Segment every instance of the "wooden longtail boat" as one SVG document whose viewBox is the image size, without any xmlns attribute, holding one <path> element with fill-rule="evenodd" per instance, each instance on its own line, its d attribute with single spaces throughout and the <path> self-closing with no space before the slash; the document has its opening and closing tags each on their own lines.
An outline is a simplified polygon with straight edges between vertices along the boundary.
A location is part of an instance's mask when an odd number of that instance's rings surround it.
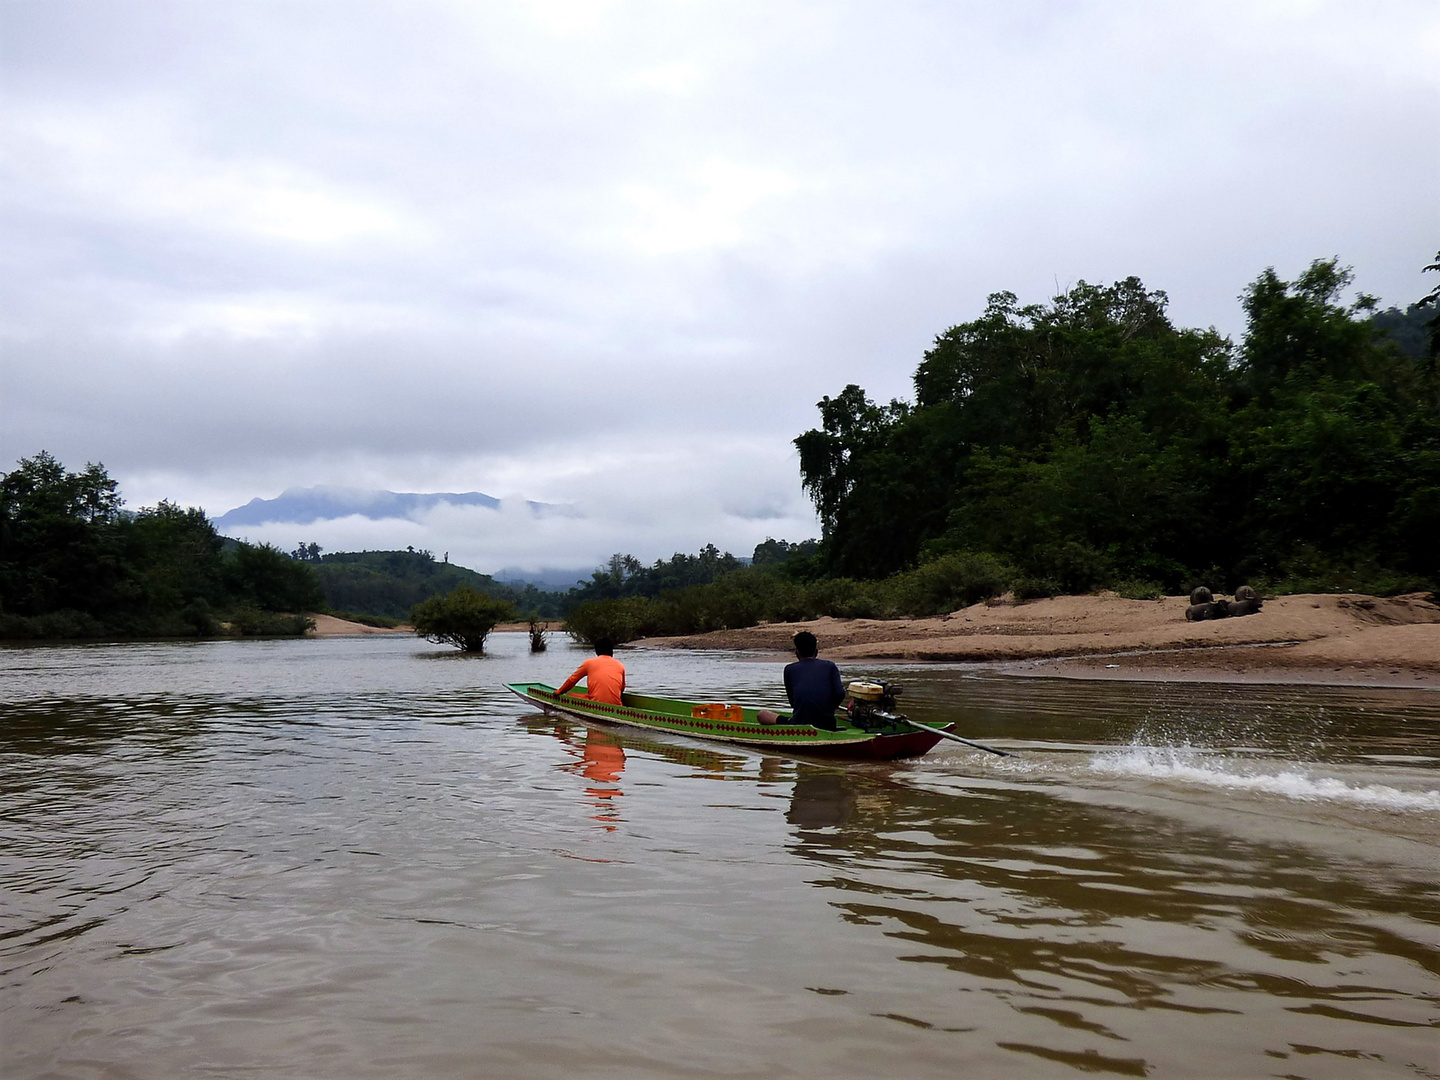
<svg viewBox="0 0 1440 1080">
<path fill-rule="evenodd" d="M 713 705 L 630 693 L 623 694 L 621 706 L 595 702 L 576 692 L 557 697 L 552 686 L 540 683 L 505 684 L 515 695 L 547 712 L 559 712 L 579 720 L 630 726 L 691 736 L 702 739 L 808 757 L 860 760 L 886 760 L 924 755 L 945 737 L 936 730 L 920 729 L 904 721 L 856 725 L 843 713 L 837 713 L 837 730 L 830 731 L 803 724 L 761 725 L 755 708 Z"/>
</svg>

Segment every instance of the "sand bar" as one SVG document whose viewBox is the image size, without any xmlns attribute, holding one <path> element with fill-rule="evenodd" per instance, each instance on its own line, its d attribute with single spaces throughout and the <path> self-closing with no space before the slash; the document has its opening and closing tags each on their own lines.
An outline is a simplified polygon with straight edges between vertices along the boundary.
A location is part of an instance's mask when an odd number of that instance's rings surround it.
<svg viewBox="0 0 1440 1080">
<path fill-rule="evenodd" d="M 794 632 L 808 628 L 821 640 L 822 654 L 837 661 L 882 660 L 978 663 L 1019 674 L 1155 679 L 1324 682 L 1440 687 L 1440 607 L 1425 593 L 1383 599 L 1355 594 L 1307 594 L 1268 599 L 1261 612 L 1245 617 L 1195 623 L 1185 621 L 1186 597 L 1129 601 L 1112 593 L 1021 602 L 981 603 L 933 619 L 828 619 L 772 624 L 687 637 L 652 639 L 648 644 L 673 647 L 739 649 L 784 655 Z"/>
<path fill-rule="evenodd" d="M 407 625 L 390 628 L 376 627 L 341 619 L 334 616 L 321 614 L 313 614 L 309 617 L 315 621 L 315 629 L 307 636 L 318 637 L 332 637 L 378 635 L 413 634 L 413 628 Z"/>
</svg>

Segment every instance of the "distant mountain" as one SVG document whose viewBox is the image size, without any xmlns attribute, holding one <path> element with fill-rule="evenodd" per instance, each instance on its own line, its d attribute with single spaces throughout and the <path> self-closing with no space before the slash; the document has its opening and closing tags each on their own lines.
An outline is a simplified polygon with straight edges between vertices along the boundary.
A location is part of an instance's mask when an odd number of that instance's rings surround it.
<svg viewBox="0 0 1440 1080">
<path fill-rule="evenodd" d="M 510 567 L 495 572 L 492 576 L 496 581 L 522 586 L 528 584 L 533 585 L 538 589 L 550 591 L 564 591 L 579 583 L 588 582 L 596 568 L 592 567 L 569 569 L 530 571 Z"/>
<path fill-rule="evenodd" d="M 242 526 L 256 526 L 269 523 L 307 525 L 319 521 L 358 515 L 371 520 L 398 519 L 416 520 L 427 511 L 444 504 L 455 506 L 477 506 L 492 509 L 499 508 L 500 500 L 480 492 L 450 493 L 415 493 L 316 486 L 307 488 L 290 488 L 274 499 L 257 498 L 214 519 L 215 526 L 221 531 Z M 557 508 L 545 503 L 526 502 L 532 512 L 540 513 Z"/>
</svg>

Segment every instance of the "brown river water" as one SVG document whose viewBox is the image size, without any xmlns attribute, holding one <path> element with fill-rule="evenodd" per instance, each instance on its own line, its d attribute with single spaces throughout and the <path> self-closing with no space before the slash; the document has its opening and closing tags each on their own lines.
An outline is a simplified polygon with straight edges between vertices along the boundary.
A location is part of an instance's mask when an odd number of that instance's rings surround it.
<svg viewBox="0 0 1440 1080">
<path fill-rule="evenodd" d="M 901 680 L 909 714 L 1018 753 L 1006 760 L 946 742 L 921 760 L 830 766 L 545 718 L 502 689 L 503 681 L 560 680 L 585 655 L 561 639 L 533 658 L 522 635 L 496 634 L 484 659 L 401 638 L 0 648 L 0 1078 L 412 1078 L 1163 1077 L 1440 1077 L 1440 692 L 1341 688 L 1136 684 L 1007 678 L 955 667 L 847 666 L 844 674 Z M 781 665 L 728 653 L 622 652 L 634 689 L 706 700 L 774 703 Z"/>
</svg>

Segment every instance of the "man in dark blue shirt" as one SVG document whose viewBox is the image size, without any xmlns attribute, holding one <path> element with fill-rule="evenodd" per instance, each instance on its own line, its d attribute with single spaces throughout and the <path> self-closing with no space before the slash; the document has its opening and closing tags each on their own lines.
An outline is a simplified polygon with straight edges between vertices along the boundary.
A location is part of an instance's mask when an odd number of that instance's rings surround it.
<svg viewBox="0 0 1440 1080">
<path fill-rule="evenodd" d="M 788 723 L 804 724 L 827 730 L 836 730 L 835 710 L 846 696 L 838 667 L 830 661 L 818 659 L 818 641 L 809 631 L 801 631 L 792 638 L 797 660 L 784 668 L 784 682 L 788 698 L 793 710 L 793 717 Z"/>
</svg>

